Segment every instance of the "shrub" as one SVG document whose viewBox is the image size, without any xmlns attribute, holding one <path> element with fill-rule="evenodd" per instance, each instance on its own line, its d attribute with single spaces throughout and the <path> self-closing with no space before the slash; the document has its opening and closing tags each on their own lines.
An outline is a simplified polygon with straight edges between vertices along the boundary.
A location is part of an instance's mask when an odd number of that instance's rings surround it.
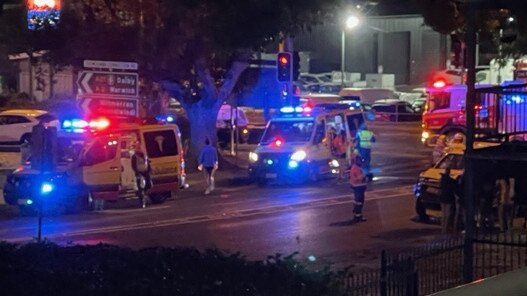
<svg viewBox="0 0 527 296">
<path fill-rule="evenodd" d="M 192 248 L 152 248 L 136 251 L 126 248 L 102 244 L 91 246 L 71 246 L 63 247 L 48 242 L 19 245 L 0 242 L 0 285 L 3 291 L 9 291 L 9 295 L 194 295 L 306 295 L 341 295 L 333 274 L 327 270 L 319 271 L 308 271 L 291 257 L 273 256 L 264 261 L 247 261 L 240 253 L 228 254 L 218 250 L 209 250 L 202 252 Z"/>
</svg>

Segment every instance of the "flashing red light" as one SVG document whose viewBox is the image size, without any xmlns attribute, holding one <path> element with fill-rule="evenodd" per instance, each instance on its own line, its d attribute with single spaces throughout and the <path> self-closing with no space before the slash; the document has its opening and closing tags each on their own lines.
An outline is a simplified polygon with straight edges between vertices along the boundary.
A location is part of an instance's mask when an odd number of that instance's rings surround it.
<svg viewBox="0 0 527 296">
<path fill-rule="evenodd" d="M 110 126 L 110 122 L 108 119 L 104 118 L 100 118 L 100 119 L 93 120 L 89 122 L 90 129 L 91 128 L 100 130 L 108 128 Z"/>
<path fill-rule="evenodd" d="M 436 80 L 438 81 L 434 81 L 433 86 L 435 88 L 442 88 L 446 86 L 446 82 L 443 80 Z"/>
<path fill-rule="evenodd" d="M 310 113 L 312 110 L 313 109 L 309 106 L 307 106 L 303 108 L 304 113 Z"/>
<path fill-rule="evenodd" d="M 279 61 L 280 63 L 284 65 L 288 63 L 288 60 L 286 56 L 280 56 Z"/>
<path fill-rule="evenodd" d="M 276 137 L 275 141 L 273 142 L 273 146 L 277 147 L 281 147 L 283 144 L 284 143 L 283 138 L 279 137 Z"/>
</svg>

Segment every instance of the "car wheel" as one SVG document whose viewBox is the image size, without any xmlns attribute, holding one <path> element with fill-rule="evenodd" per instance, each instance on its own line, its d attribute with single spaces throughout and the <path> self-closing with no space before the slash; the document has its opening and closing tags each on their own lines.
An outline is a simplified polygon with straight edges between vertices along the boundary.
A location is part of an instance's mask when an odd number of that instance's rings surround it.
<svg viewBox="0 0 527 296">
<path fill-rule="evenodd" d="M 171 193 L 169 192 L 163 192 L 159 193 L 153 193 L 149 194 L 149 197 L 152 203 L 155 204 L 161 204 L 165 202 L 168 197 L 170 197 Z"/>
<path fill-rule="evenodd" d="M 419 197 L 416 199 L 415 206 L 416 215 L 417 214 L 420 221 L 428 221 L 429 219 L 429 217 L 426 212 L 426 208 L 420 197 Z"/>
<path fill-rule="evenodd" d="M 94 210 L 94 206 L 93 199 L 89 193 L 84 194 L 71 196 L 65 210 L 67 214 L 76 214 L 85 211 L 90 211 Z"/>
</svg>

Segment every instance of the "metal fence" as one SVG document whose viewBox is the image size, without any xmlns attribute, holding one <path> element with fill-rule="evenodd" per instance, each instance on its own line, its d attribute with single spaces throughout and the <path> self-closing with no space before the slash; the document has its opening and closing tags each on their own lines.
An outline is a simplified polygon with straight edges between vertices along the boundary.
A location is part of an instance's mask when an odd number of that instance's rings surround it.
<svg viewBox="0 0 527 296">
<path fill-rule="evenodd" d="M 492 139 L 509 141 L 511 136 L 527 133 L 527 85 L 510 85 L 512 86 L 485 88 L 476 89 L 475 110 L 475 135 L 477 139 Z"/>
<path fill-rule="evenodd" d="M 423 246 L 400 252 L 382 252 L 380 270 L 366 270 L 346 273 L 344 281 L 344 288 L 347 295 L 354 296 L 368 295 L 395 296 L 403 295 L 408 296 L 427 295 L 458 286 L 463 284 L 463 248 L 464 240 L 462 236 L 446 238 L 442 240 L 431 242 Z M 505 233 L 495 233 L 483 232 L 477 233 L 474 239 L 474 274 L 476 279 L 485 278 L 520 268 L 527 267 L 527 235 L 523 230 L 516 229 Z"/>
</svg>

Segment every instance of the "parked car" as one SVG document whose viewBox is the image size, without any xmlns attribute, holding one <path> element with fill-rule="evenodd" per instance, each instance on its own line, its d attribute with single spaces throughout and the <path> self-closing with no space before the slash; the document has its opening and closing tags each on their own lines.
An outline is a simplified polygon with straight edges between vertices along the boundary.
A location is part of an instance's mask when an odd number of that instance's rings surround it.
<svg viewBox="0 0 527 296">
<path fill-rule="evenodd" d="M 416 99 L 411 105 L 412 109 L 416 112 L 419 113 L 423 113 L 425 109 L 426 102 L 426 98 L 418 98 L 420 99 Z"/>
<path fill-rule="evenodd" d="M 421 121 L 422 114 L 414 111 L 409 103 L 404 101 L 393 99 L 387 99 L 385 100 L 379 100 L 375 102 L 372 106 L 372 108 L 375 112 L 376 116 L 376 120 L 383 121 Z"/>
<path fill-rule="evenodd" d="M 326 93 L 330 93 L 337 94 L 340 90 L 342 86 L 338 83 L 334 83 L 331 78 L 324 74 L 301 73 L 298 80 L 307 85 L 318 85 L 318 89 L 317 92 Z"/>
<path fill-rule="evenodd" d="M 31 137 L 32 128 L 41 121 L 47 122 L 51 126 L 58 127 L 59 123 L 56 117 L 44 110 L 30 109 L 14 109 L 0 112 L 0 142 L 4 144 L 22 144 L 30 141 Z"/>
</svg>

